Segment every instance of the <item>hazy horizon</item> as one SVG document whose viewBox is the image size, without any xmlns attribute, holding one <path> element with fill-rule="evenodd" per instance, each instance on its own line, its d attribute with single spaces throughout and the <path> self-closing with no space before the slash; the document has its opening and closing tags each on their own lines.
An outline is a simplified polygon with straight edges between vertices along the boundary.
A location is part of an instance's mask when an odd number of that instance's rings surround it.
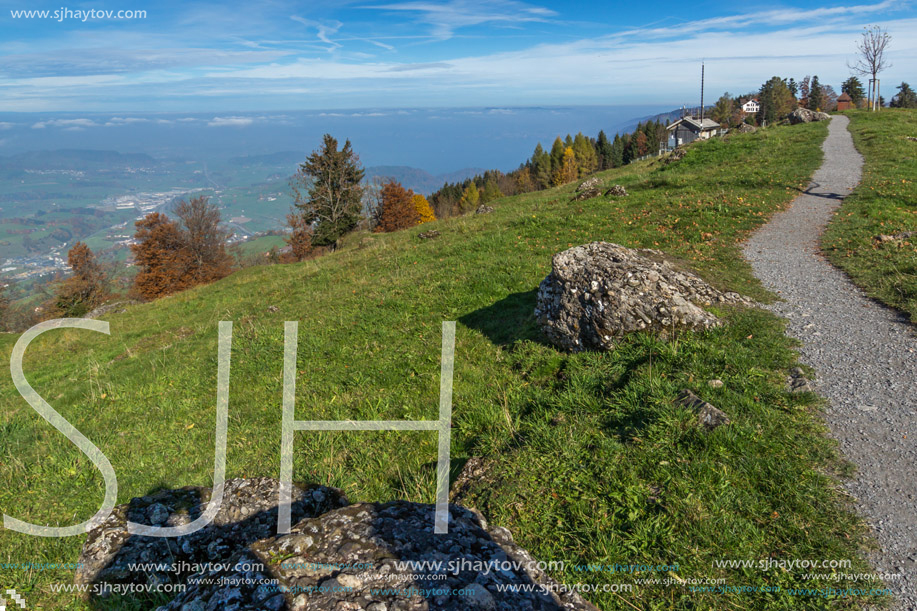
<svg viewBox="0 0 917 611">
<path fill-rule="evenodd" d="M 64 149 L 112 150 L 122 153 L 145 153 L 158 158 L 185 158 L 206 161 L 290 151 L 307 153 L 318 147 L 323 133 L 330 133 L 341 141 L 348 138 L 366 166 L 399 165 L 414 167 L 436 175 L 471 167 L 509 171 L 527 159 L 538 142 L 549 147 L 555 137 L 581 131 L 592 138 L 602 129 L 609 135 L 629 129 L 636 120 L 673 109 L 673 105 L 580 106 L 564 106 L 365 109 L 278 112 L 116 113 L 61 112 L 49 113 L 0 113 L 0 155 L 8 156 L 20 153 Z"/>
</svg>

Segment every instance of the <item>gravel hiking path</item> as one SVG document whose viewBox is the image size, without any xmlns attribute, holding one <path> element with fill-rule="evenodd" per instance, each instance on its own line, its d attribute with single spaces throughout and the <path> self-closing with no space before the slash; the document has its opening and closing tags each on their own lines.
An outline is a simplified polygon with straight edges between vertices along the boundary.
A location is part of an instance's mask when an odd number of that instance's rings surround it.
<svg viewBox="0 0 917 611">
<path fill-rule="evenodd" d="M 917 333 L 905 316 L 866 297 L 842 272 L 831 265 L 820 253 L 819 237 L 843 198 L 856 186 L 861 176 L 862 160 L 847 129 L 849 118 L 835 115 L 829 124 L 829 135 L 823 145 L 824 161 L 806 192 L 759 230 L 745 244 L 745 256 L 764 285 L 783 299 L 769 309 L 788 319 L 788 333 L 801 340 L 800 361 L 815 368 L 817 392 L 829 400 L 825 418 L 845 457 L 858 468 L 857 476 L 846 484 L 847 491 L 856 499 L 856 508 L 872 527 L 881 550 L 869 555 L 875 572 L 902 573 L 902 578 L 885 580 L 896 596 L 895 609 L 917 610 L 917 445 Z M 867 581 L 856 587 L 870 587 Z"/>
</svg>

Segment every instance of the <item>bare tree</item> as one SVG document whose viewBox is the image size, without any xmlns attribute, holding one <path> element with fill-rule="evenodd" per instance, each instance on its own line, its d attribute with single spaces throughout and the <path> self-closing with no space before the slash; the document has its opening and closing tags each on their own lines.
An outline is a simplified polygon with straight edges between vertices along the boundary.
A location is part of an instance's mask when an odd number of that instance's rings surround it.
<svg viewBox="0 0 917 611">
<path fill-rule="evenodd" d="M 192 284 L 209 282 L 224 277 L 231 272 L 231 260 L 226 251 L 226 243 L 233 234 L 221 226 L 221 214 L 217 207 L 208 203 L 206 196 L 199 196 L 186 203 L 183 199 L 174 207 L 174 214 L 182 223 L 185 246 L 190 256 L 191 267 L 190 271 Z"/>
<path fill-rule="evenodd" d="M 891 36 L 877 25 L 864 28 L 861 39 L 857 44 L 858 60 L 853 66 L 848 63 L 848 67 L 862 76 L 870 78 L 868 92 L 870 103 L 870 108 L 877 110 L 879 95 L 877 75 L 882 71 L 892 66 L 885 55 Z"/>
</svg>

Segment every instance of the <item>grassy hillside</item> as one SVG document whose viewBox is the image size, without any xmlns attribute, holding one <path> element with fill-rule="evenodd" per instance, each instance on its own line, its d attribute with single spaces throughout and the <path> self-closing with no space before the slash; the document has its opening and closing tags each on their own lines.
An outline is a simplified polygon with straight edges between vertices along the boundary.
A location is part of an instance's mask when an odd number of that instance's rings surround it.
<svg viewBox="0 0 917 611">
<path fill-rule="evenodd" d="M 882 243 L 873 240 L 877 236 L 917 230 L 917 140 L 908 140 L 907 136 L 917 139 L 917 111 L 910 109 L 884 109 L 880 112 L 850 111 L 851 131 L 857 148 L 866 160 L 861 185 L 846 199 L 824 237 L 823 245 L 831 261 L 844 270 L 871 296 L 907 312 L 913 321 L 917 322 L 917 234 L 908 239 Z"/>
<path fill-rule="evenodd" d="M 795 358 L 779 320 L 764 311 L 722 310 L 731 325 L 702 334 L 683 333 L 668 343 L 637 333 L 611 353 L 564 354 L 543 342 L 532 317 L 537 285 L 549 271 L 552 253 L 597 239 L 670 251 L 720 286 L 768 299 L 739 253 L 738 240 L 798 194 L 820 161 L 824 124 L 770 129 L 697 145 L 676 165 L 646 162 L 600 174 L 607 184 L 625 184 L 630 196 L 570 203 L 571 186 L 498 200 L 495 213 L 445 220 L 392 235 L 354 234 L 339 253 L 296 265 L 250 268 L 219 282 L 111 316 L 111 336 L 75 331 L 49 333 L 32 343 L 24 368 L 33 386 L 107 454 L 118 474 L 120 502 L 165 487 L 211 484 L 218 320 L 234 321 L 227 477 L 279 475 L 283 320 L 300 320 L 297 419 L 436 419 L 441 321 L 458 320 L 454 393 L 453 476 L 469 457 L 483 457 L 488 468 L 466 497 L 497 525 L 504 525 L 539 558 L 577 564 L 680 564 L 677 574 L 581 573 L 571 566 L 555 576 L 570 584 L 632 583 L 641 577 L 684 580 L 684 585 L 635 585 L 632 592 L 587 595 L 605 609 L 849 608 L 869 599 L 793 595 L 786 588 L 846 587 L 845 581 L 803 580 L 800 571 L 716 568 L 718 560 L 850 559 L 848 573 L 863 572 L 863 528 L 846 509 L 834 475 L 842 471 L 810 395 L 787 394 L 783 381 Z M 91 517 L 101 501 L 101 479 L 86 459 L 24 403 L 7 377 L 0 382 L 0 509 L 23 520 L 67 525 Z M 436 439 L 433 433 L 297 433 L 294 479 L 340 486 L 352 500 L 434 500 Z M 42 540 L 2 531 L 3 562 L 75 562 L 83 538 Z M 49 583 L 71 581 L 72 571 L 4 571 L 4 584 L 51 608 L 83 608 L 70 598 L 50 593 Z M 690 388 L 729 414 L 734 423 L 706 435 L 673 399 L 681 388 Z M 690 590 L 710 584 L 705 579 L 722 579 L 721 585 L 780 588 L 774 593 L 721 593 Z M 7 358 L 15 337 L 0 339 L 0 352 Z M 435 227 L 442 235 L 423 241 L 416 235 Z M 719 390 L 707 386 L 712 377 L 726 382 Z"/>
</svg>

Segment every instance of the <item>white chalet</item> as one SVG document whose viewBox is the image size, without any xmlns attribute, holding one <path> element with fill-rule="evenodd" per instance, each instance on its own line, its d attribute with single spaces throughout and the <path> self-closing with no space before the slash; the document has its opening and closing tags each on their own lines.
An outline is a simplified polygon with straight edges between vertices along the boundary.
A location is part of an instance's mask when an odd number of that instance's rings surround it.
<svg viewBox="0 0 917 611">
<path fill-rule="evenodd" d="M 759 112 L 761 107 L 757 99 L 749 100 L 742 105 L 742 111 L 747 114 L 755 114 Z"/>
</svg>

